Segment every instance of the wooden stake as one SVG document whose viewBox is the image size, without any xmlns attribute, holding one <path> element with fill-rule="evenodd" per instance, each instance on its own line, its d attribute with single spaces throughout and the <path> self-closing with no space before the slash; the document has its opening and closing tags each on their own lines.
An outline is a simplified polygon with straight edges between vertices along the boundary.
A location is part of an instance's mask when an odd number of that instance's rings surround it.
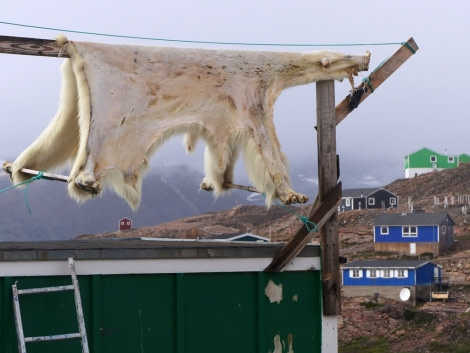
<svg viewBox="0 0 470 353">
<path fill-rule="evenodd" d="M 255 187 L 239 185 L 227 182 L 224 182 L 223 185 L 224 187 L 229 188 L 234 188 L 248 191 L 258 193 L 260 193 Z"/>
<path fill-rule="evenodd" d="M 67 176 L 50 173 L 42 172 L 42 179 L 51 180 L 57 181 L 68 182 L 68 178 Z M 34 176 L 38 176 L 41 172 L 39 171 L 25 168 L 21 168 L 20 172 L 30 175 Z M 4 171 L 7 173 L 11 176 L 12 172 L 11 167 L 12 163 L 7 161 L 4 161 L 3 166 Z"/>
<path fill-rule="evenodd" d="M 58 181 L 64 182 L 68 182 L 68 178 L 67 176 L 50 173 L 42 172 L 42 179 Z M 31 175 L 35 176 L 39 175 L 39 171 L 23 168 L 20 171 L 20 172 Z"/>
</svg>

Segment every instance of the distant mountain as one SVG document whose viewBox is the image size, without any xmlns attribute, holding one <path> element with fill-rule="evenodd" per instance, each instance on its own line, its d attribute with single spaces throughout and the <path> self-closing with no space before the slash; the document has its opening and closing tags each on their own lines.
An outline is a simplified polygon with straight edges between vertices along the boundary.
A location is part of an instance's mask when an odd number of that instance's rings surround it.
<svg viewBox="0 0 470 353">
<path fill-rule="evenodd" d="M 109 190 L 105 190 L 103 194 L 82 204 L 78 204 L 67 196 L 67 189 L 65 183 L 54 181 L 41 180 L 35 181 L 27 187 L 11 189 L 0 194 L 0 241 L 49 240 L 70 239 L 82 234 L 93 234 L 110 232 L 118 229 L 118 221 L 124 217 L 132 219 L 134 227 L 148 227 L 181 218 L 229 209 L 237 205 L 264 205 L 264 199 L 261 195 L 242 190 L 235 190 L 215 200 L 211 192 L 199 190 L 199 185 L 203 177 L 201 173 L 185 165 L 178 165 L 152 170 L 144 177 L 142 201 L 138 210 L 134 213 L 125 201 Z M 312 177 L 306 176 L 306 172 L 293 173 L 293 183 L 296 189 L 309 195 L 312 200 L 316 193 L 316 185 L 312 180 L 314 174 L 312 170 Z M 7 174 L 2 171 L 0 173 L 0 191 L 12 185 Z M 250 185 L 244 180 L 236 180 L 238 184 Z M 27 211 L 30 206 L 31 214 Z"/>
</svg>

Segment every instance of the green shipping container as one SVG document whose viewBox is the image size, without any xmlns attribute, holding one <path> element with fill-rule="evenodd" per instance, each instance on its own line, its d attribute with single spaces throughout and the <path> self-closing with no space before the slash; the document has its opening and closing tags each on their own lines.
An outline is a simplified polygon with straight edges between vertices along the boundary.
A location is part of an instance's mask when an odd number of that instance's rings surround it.
<svg viewBox="0 0 470 353">
<path fill-rule="evenodd" d="M 19 289 L 45 287 L 70 284 L 71 280 L 67 257 L 74 257 L 78 277 L 90 352 L 97 353 L 212 353 L 269 352 L 274 353 L 337 352 L 336 317 L 322 317 L 320 251 L 318 246 L 308 245 L 283 272 L 263 272 L 284 244 L 275 243 L 221 242 L 197 241 L 157 241 L 134 239 L 134 240 L 9 243 L 0 244 L 0 298 L 2 314 L 0 325 L 0 352 L 18 352 L 12 301 L 12 284 L 16 283 Z M 40 336 L 78 332 L 77 319 L 73 292 L 60 292 L 23 295 L 19 298 L 25 336 Z M 26 343 L 27 353 L 81 353 L 81 339 L 56 341 Z"/>
</svg>

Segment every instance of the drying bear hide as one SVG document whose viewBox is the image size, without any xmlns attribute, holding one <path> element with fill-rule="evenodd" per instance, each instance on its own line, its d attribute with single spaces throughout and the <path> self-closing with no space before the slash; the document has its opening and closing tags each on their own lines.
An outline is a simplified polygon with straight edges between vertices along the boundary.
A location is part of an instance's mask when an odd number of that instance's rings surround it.
<svg viewBox="0 0 470 353">
<path fill-rule="evenodd" d="M 142 179 L 150 157 L 162 143 L 175 134 L 185 134 L 184 141 L 187 151 L 192 151 L 197 140 L 202 139 L 206 144 L 204 160 L 206 174 L 201 184 L 202 189 L 213 190 L 216 196 L 225 191 L 224 182 L 233 182 L 233 169 L 239 152 L 243 153 L 247 174 L 256 189 L 265 194 L 268 206 L 278 197 L 285 204 L 308 201 L 307 196 L 291 190 L 286 157 L 280 147 L 273 120 L 274 102 L 283 89 L 316 81 L 350 79 L 360 71 L 368 69 L 370 55 L 349 55 L 328 51 L 300 53 L 218 50 L 118 45 L 70 41 L 61 36 L 57 42 L 68 56 L 62 66 L 63 79 L 60 104 L 56 115 L 44 132 L 8 167 L 16 184 L 30 177 L 21 172 L 22 168 L 48 171 L 72 160 L 68 188 L 69 195 L 80 202 L 102 191 L 103 186 L 110 186 L 134 209 L 140 204 Z"/>
</svg>

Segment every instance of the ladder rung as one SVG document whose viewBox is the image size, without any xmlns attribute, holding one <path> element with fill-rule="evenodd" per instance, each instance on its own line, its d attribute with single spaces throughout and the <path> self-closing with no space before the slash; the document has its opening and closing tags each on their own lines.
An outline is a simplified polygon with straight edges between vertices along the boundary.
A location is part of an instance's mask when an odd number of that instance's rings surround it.
<svg viewBox="0 0 470 353">
<path fill-rule="evenodd" d="M 47 287 L 39 288 L 24 289 L 18 290 L 18 294 L 33 294 L 40 293 L 57 292 L 61 291 L 74 290 L 74 286 L 72 285 L 66 285 L 64 286 Z"/>
<path fill-rule="evenodd" d="M 56 340 L 63 340 L 77 338 L 81 338 L 81 334 L 79 333 L 73 333 L 69 334 L 63 334 L 55 335 L 43 336 L 29 337 L 25 337 L 25 342 L 49 341 Z"/>
</svg>

